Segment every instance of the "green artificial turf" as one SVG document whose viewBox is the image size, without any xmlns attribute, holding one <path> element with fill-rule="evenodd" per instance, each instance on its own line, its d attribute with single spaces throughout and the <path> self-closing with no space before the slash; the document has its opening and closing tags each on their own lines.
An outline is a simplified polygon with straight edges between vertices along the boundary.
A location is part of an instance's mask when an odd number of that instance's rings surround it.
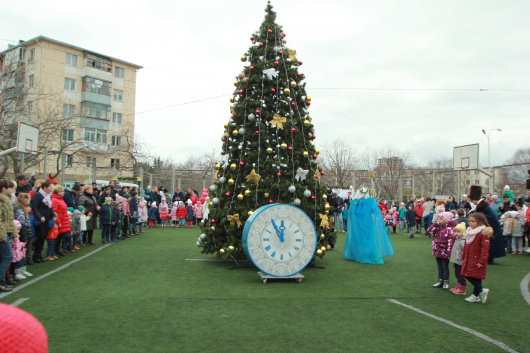
<svg viewBox="0 0 530 353">
<path fill-rule="evenodd" d="M 19 306 L 35 315 L 44 325 L 49 335 L 50 352 L 383 352 L 504 352 L 499 347 L 458 329 L 388 301 L 394 299 L 491 337 L 520 352 L 530 352 L 528 332 L 530 325 L 530 307 L 521 295 L 520 282 L 530 269 L 530 256 L 510 255 L 496 260 L 497 264 L 489 267 L 485 287 L 491 290 L 487 304 L 472 304 L 448 291 L 430 288 L 437 278 L 436 263 L 431 254 L 429 239 L 424 236 L 412 239 L 405 234 L 391 235 L 397 254 L 385 259 L 385 265 L 366 265 L 343 260 L 342 255 L 345 234 L 340 233 L 336 248 L 315 264 L 326 268 L 306 268 L 302 273 L 306 278 L 299 284 L 292 280 L 275 279 L 262 284 L 256 268 L 248 266 L 228 270 L 232 262 L 204 261 L 186 261 L 192 259 L 216 260 L 214 256 L 201 254 L 195 243 L 200 233 L 198 229 L 175 229 L 169 228 L 149 230 L 144 234 L 113 244 L 74 264 L 2 299 L 3 303 L 12 303 L 20 298 L 30 298 Z M 62 259 L 28 267 L 35 278 L 97 249 L 99 245 L 85 248 Z M 451 272 L 451 285 L 456 283 Z"/>
</svg>

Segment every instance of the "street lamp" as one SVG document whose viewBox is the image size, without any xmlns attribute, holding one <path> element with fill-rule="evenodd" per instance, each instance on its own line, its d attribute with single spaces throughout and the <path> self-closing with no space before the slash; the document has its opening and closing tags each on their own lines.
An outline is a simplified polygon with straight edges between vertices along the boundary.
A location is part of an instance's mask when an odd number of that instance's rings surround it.
<svg viewBox="0 0 530 353">
<path fill-rule="evenodd" d="M 492 173 L 491 163 L 490 158 L 490 136 L 491 132 L 496 131 L 502 132 L 502 129 L 491 129 L 487 134 L 485 129 L 482 129 L 483 134 L 487 137 L 488 145 L 488 164 L 489 172 Z M 489 177 L 489 182 L 488 191 L 492 192 L 491 191 L 492 186 L 491 185 L 491 177 Z"/>
</svg>

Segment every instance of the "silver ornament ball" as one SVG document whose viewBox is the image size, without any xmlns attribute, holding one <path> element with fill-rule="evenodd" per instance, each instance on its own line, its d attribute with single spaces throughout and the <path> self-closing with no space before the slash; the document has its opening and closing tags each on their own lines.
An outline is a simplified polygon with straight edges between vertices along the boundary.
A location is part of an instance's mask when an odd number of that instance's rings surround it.
<svg viewBox="0 0 530 353">
<path fill-rule="evenodd" d="M 219 203 L 219 199 L 218 198 L 214 198 L 212 201 L 213 205 L 218 205 Z"/>
<path fill-rule="evenodd" d="M 211 185 L 209 188 L 209 189 L 211 192 L 215 192 L 217 190 L 217 186 L 215 185 Z"/>
<path fill-rule="evenodd" d="M 201 244 L 198 240 L 196 243 L 197 248 L 198 247 L 202 246 L 201 245 Z"/>
<path fill-rule="evenodd" d="M 253 122 L 255 119 L 256 118 L 254 114 L 252 114 L 252 113 L 248 115 L 248 118 L 249 122 Z"/>
<path fill-rule="evenodd" d="M 224 177 L 220 177 L 219 180 L 220 183 L 223 184 L 226 182 L 226 178 Z"/>
<path fill-rule="evenodd" d="M 301 204 L 301 200 L 297 198 L 293 201 L 293 204 L 296 206 L 300 206 Z"/>
<path fill-rule="evenodd" d="M 303 194 L 306 198 L 307 198 L 311 197 L 311 191 L 307 190 L 305 190 Z"/>
<path fill-rule="evenodd" d="M 293 185 L 292 185 L 288 187 L 288 190 L 289 192 L 294 194 L 296 190 L 296 187 Z"/>
<path fill-rule="evenodd" d="M 239 130 L 239 134 L 241 135 L 245 134 L 245 129 L 244 128 L 240 128 Z"/>
<path fill-rule="evenodd" d="M 206 234 L 202 233 L 204 234 L 201 234 L 199 238 L 202 240 L 206 239 L 207 235 L 206 237 Z"/>
</svg>

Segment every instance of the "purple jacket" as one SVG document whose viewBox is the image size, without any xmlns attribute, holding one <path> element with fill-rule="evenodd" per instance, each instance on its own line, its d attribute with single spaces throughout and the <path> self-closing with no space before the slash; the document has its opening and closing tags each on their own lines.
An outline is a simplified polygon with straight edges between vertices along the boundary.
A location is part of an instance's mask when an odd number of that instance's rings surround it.
<svg viewBox="0 0 530 353">
<path fill-rule="evenodd" d="M 446 259 L 450 259 L 452 248 L 456 238 L 454 235 L 454 227 L 458 224 L 454 221 L 450 221 L 447 225 L 441 225 L 437 223 L 434 223 L 428 228 L 427 233 L 435 237 L 432 242 L 433 256 Z"/>
</svg>

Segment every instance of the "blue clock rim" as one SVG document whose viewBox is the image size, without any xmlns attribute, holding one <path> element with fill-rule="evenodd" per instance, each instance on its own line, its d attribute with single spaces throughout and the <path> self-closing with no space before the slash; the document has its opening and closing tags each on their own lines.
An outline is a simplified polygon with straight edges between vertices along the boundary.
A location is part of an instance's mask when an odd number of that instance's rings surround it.
<svg viewBox="0 0 530 353">
<path fill-rule="evenodd" d="M 272 203 L 274 204 L 265 205 L 257 209 L 247 220 L 244 227 L 242 235 L 242 240 L 243 248 L 247 256 L 257 268 L 268 275 L 276 277 L 288 277 L 300 272 L 310 263 L 313 258 L 317 248 L 316 245 L 311 258 L 307 263 L 303 265 L 299 271 L 286 275 L 281 276 L 269 273 L 260 268 L 254 261 L 254 260 L 250 255 L 248 249 L 248 233 L 253 222 L 256 217 L 260 214 L 267 209 L 271 207 L 282 206 L 287 206 L 295 208 L 301 211 L 306 216 L 313 226 L 315 237 L 315 244 L 318 244 L 318 235 L 314 224 L 311 218 L 307 214 L 307 213 L 298 207 L 289 204 L 279 203 Z"/>
</svg>

